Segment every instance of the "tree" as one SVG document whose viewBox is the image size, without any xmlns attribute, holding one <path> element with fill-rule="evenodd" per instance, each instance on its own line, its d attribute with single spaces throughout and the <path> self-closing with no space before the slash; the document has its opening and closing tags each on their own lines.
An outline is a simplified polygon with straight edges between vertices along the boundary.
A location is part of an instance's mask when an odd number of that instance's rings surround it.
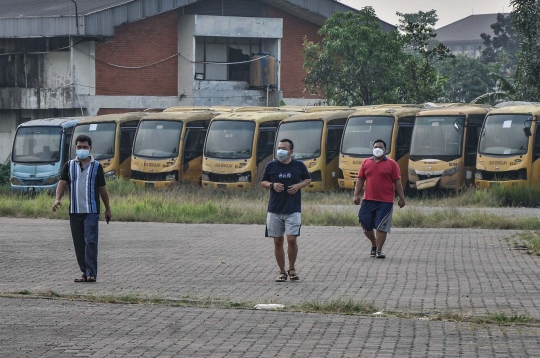
<svg viewBox="0 0 540 358">
<path fill-rule="evenodd" d="M 437 80 L 438 75 L 434 65 L 438 62 L 453 57 L 450 49 L 443 44 L 435 42 L 436 34 L 434 26 L 438 20 L 435 9 L 428 12 L 421 12 L 409 14 L 397 13 L 401 18 L 399 28 L 402 32 L 402 37 L 406 46 L 405 55 L 405 60 L 402 65 L 402 85 L 400 92 L 403 101 L 408 102 L 421 103 L 435 100 L 439 97 L 441 90 L 441 82 Z"/>
<path fill-rule="evenodd" d="M 540 1 L 536 0 L 512 0 L 511 4 L 514 8 L 512 13 L 514 26 L 516 30 L 522 38 L 518 58 L 515 80 L 515 89 L 517 97 L 522 100 L 535 102 L 540 101 Z"/>
<path fill-rule="evenodd" d="M 400 68 L 404 56 L 403 49 L 403 41 L 397 31 L 385 32 L 381 30 L 379 21 L 372 7 L 365 7 L 357 13 L 353 12 L 336 13 L 328 19 L 318 33 L 325 38 L 320 44 L 305 40 L 303 45 L 304 61 L 303 67 L 308 72 L 305 80 L 306 88 L 314 93 L 322 94 L 332 103 L 338 105 L 367 105 L 379 103 L 389 103 L 398 101 L 397 92 Z"/>
<path fill-rule="evenodd" d="M 501 75 L 509 77 L 514 75 L 517 64 L 517 55 L 519 48 L 519 44 L 521 40 L 521 36 L 517 32 L 513 24 L 513 13 L 506 15 L 499 13 L 497 16 L 497 21 L 490 26 L 494 32 L 494 36 L 484 33 L 480 35 L 483 41 L 485 47 L 481 54 L 480 60 L 486 64 L 500 64 L 501 71 Z"/>
<path fill-rule="evenodd" d="M 439 72 L 446 80 L 442 86 L 442 98 L 438 101 L 449 102 L 462 102 L 467 103 L 480 96 L 493 90 L 496 85 L 496 81 L 492 75 L 493 70 L 492 66 L 487 65 L 476 59 L 463 55 L 459 55 L 442 62 L 437 65 Z"/>
</svg>

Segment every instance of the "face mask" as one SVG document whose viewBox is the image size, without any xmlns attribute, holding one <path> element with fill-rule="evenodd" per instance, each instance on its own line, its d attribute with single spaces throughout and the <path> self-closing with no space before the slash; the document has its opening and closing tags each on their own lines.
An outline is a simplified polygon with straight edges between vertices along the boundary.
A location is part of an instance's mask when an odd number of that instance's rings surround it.
<svg viewBox="0 0 540 358">
<path fill-rule="evenodd" d="M 83 160 L 89 157 L 89 150 L 85 149 L 78 149 L 80 150 L 76 150 L 76 154 L 79 159 L 83 159 Z"/>
<path fill-rule="evenodd" d="M 279 161 L 283 162 L 283 161 L 287 160 L 288 156 L 288 150 L 278 149 L 276 153 L 276 155 Z"/>
<path fill-rule="evenodd" d="M 383 149 L 379 148 L 374 148 L 373 151 L 373 155 L 376 157 L 381 157 L 384 153 Z"/>
</svg>

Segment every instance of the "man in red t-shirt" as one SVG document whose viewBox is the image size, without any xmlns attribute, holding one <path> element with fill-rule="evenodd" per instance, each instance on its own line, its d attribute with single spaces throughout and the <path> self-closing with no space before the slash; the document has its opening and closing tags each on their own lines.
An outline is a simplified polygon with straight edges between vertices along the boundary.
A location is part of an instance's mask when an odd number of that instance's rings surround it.
<svg viewBox="0 0 540 358">
<path fill-rule="evenodd" d="M 373 157 L 364 160 L 359 168 L 358 177 L 355 187 L 353 202 L 358 206 L 361 201 L 359 195 L 365 184 L 365 189 L 364 194 L 359 212 L 359 221 L 367 238 L 371 241 L 372 245 L 370 256 L 384 259 L 385 255 L 382 252 L 382 248 L 385 242 L 387 234 L 391 228 L 392 215 L 395 193 L 397 191 L 399 198 L 398 204 L 401 209 L 405 206 L 405 202 L 403 188 L 401 182 L 401 176 L 399 167 L 395 161 L 385 156 L 386 144 L 382 139 L 376 139 L 373 145 Z"/>
</svg>

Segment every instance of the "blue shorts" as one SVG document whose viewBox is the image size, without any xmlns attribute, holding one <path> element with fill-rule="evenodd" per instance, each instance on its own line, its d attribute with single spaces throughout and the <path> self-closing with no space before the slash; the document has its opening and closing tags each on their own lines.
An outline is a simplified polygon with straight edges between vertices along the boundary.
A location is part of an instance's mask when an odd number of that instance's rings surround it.
<svg viewBox="0 0 540 358">
<path fill-rule="evenodd" d="M 373 201 L 369 200 L 363 200 L 361 204 L 358 216 L 359 216 L 359 221 L 365 233 L 374 230 L 385 232 L 390 232 L 392 219 L 393 203 Z"/>
</svg>

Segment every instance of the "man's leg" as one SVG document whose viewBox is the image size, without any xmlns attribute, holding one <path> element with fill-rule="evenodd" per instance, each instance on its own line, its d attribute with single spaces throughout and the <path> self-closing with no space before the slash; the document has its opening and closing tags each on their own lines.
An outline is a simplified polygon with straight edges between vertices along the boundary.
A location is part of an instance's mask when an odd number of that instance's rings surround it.
<svg viewBox="0 0 540 358">
<path fill-rule="evenodd" d="M 290 270 L 294 270 L 297 257 L 298 253 L 297 237 L 293 235 L 287 235 L 288 248 L 287 252 L 289 264 L 289 268 Z"/>
<path fill-rule="evenodd" d="M 70 215 L 70 225 L 74 247 L 77 261 L 80 269 L 85 277 L 86 275 L 85 252 L 85 244 L 84 221 L 84 216 L 74 215 Z"/>
<path fill-rule="evenodd" d="M 379 231 L 377 231 L 376 234 L 376 243 L 377 251 L 380 252 L 382 251 L 382 248 L 386 240 L 387 234 L 387 232 Z"/>
<path fill-rule="evenodd" d="M 284 237 L 275 237 L 274 240 L 274 250 L 276 261 L 279 267 L 280 271 L 280 273 L 282 273 L 286 272 L 285 269 L 285 254 L 283 245 L 284 243 Z"/>
<path fill-rule="evenodd" d="M 376 247 L 377 245 L 376 236 L 374 230 L 370 230 L 372 231 L 364 231 L 365 236 L 369 239 L 372 245 L 372 247 Z M 377 234 L 378 236 L 378 231 Z"/>
<path fill-rule="evenodd" d="M 85 253 L 86 273 L 87 277 L 97 278 L 97 268 L 98 246 L 98 232 L 99 214 L 87 214 L 84 221 L 84 231 L 86 248 L 85 249 Z"/>
<path fill-rule="evenodd" d="M 377 203 L 372 201 L 364 200 L 361 204 L 358 216 L 359 218 L 359 223 L 361 224 L 363 231 L 365 235 L 371 243 L 371 247 L 370 256 L 374 257 L 376 253 L 376 238 L 374 230 L 375 218 L 375 212 L 377 208 Z"/>
</svg>

